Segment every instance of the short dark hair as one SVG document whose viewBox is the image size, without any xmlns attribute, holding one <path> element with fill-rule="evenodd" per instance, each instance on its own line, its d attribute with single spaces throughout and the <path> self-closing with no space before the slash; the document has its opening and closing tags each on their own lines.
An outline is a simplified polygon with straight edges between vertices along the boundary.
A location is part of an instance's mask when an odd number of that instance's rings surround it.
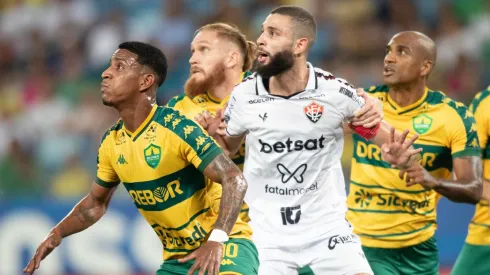
<svg viewBox="0 0 490 275">
<path fill-rule="evenodd" d="M 309 12 L 302 8 L 297 6 L 289 5 L 284 5 L 276 8 L 272 10 L 271 14 L 278 14 L 283 15 L 290 16 L 294 22 L 296 26 L 294 31 L 297 36 L 307 37 L 310 42 L 308 48 L 312 47 L 316 39 L 316 35 L 317 27 L 316 22 L 313 16 Z"/>
<path fill-rule="evenodd" d="M 149 44 L 141 42 L 133 41 L 124 42 L 119 45 L 118 48 L 127 50 L 137 55 L 138 57 L 137 62 L 142 65 L 150 67 L 156 74 L 158 87 L 160 87 L 166 79 L 168 66 L 166 57 L 164 53 L 159 49 Z"/>
</svg>

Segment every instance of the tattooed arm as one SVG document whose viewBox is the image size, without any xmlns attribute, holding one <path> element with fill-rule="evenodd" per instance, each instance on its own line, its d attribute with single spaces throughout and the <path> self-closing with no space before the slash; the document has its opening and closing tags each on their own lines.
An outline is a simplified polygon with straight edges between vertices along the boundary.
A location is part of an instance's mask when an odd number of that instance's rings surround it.
<svg viewBox="0 0 490 275">
<path fill-rule="evenodd" d="M 75 233 L 77 233 L 86 229 L 98 221 L 106 212 L 109 203 L 117 187 L 105 188 L 94 182 L 88 195 L 85 196 L 72 210 L 59 224 L 55 226 L 52 230 L 58 232 L 62 238 L 64 238 Z"/>
<path fill-rule="evenodd" d="M 39 268 L 40 262 L 54 250 L 58 246 L 59 246 L 63 238 L 86 229 L 99 220 L 105 213 L 109 203 L 117 186 L 110 188 L 105 188 L 94 182 L 88 195 L 82 199 L 60 223 L 54 227 L 42 243 L 41 243 L 36 252 L 24 270 L 27 274 L 33 274 L 35 270 Z"/>
<path fill-rule="evenodd" d="M 223 244 L 227 239 L 237 219 L 243 203 L 243 199 L 247 189 L 247 184 L 239 168 L 222 152 L 204 169 L 204 175 L 213 181 L 222 184 L 222 194 L 218 216 L 213 229 L 206 242 L 198 249 L 183 258 L 179 259 L 180 264 L 195 259 L 194 263 L 189 270 L 187 274 L 194 274 L 197 270 L 201 270 L 199 274 L 218 274 L 221 262 L 223 258 Z M 212 234 L 216 234 L 214 238 Z"/>
<path fill-rule="evenodd" d="M 455 174 L 455 180 L 447 180 L 433 177 L 418 163 L 407 170 L 402 170 L 400 174 L 401 179 L 405 173 L 407 174 L 406 181 L 408 186 L 416 184 L 420 184 L 426 188 L 432 189 L 454 202 L 460 202 L 476 204 L 481 199 L 482 193 L 482 163 L 480 157 L 471 156 L 467 157 L 453 158 L 453 170 Z"/>
<path fill-rule="evenodd" d="M 223 191 L 217 220 L 213 229 L 219 229 L 224 231 L 229 234 L 236 221 L 242 206 L 244 197 L 248 186 L 246 181 L 240 169 L 226 156 L 222 153 L 215 158 L 204 170 L 204 175 L 215 182 L 221 183 Z"/>
</svg>

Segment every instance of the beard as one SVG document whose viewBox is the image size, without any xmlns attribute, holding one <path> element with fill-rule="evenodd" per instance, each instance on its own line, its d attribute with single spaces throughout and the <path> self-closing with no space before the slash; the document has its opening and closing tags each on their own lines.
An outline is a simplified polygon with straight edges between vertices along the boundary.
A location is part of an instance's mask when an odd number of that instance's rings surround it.
<svg viewBox="0 0 490 275">
<path fill-rule="evenodd" d="M 279 52 L 272 56 L 270 56 L 270 60 L 269 64 L 262 65 L 257 61 L 259 60 L 255 58 L 253 67 L 256 72 L 264 78 L 269 78 L 280 74 L 292 68 L 294 64 L 294 53 L 290 50 L 285 50 L 280 52 Z"/>
<path fill-rule="evenodd" d="M 186 82 L 184 88 L 185 94 L 191 98 L 192 98 L 198 95 L 203 94 L 207 92 L 214 87 L 220 83 L 225 80 L 225 66 L 223 62 L 219 62 L 211 71 L 212 72 L 208 77 L 206 73 L 203 79 L 198 79 L 192 75 L 190 77 Z"/>
</svg>

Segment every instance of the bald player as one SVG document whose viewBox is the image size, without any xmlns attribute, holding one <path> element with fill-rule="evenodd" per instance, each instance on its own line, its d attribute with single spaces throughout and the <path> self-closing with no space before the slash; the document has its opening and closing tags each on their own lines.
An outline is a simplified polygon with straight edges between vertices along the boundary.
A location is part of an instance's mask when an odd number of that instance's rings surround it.
<svg viewBox="0 0 490 275">
<path fill-rule="evenodd" d="M 405 171 L 394 169 L 380 158 L 380 147 L 355 135 L 350 188 L 348 199 L 348 220 L 354 225 L 355 233 L 360 236 L 365 254 L 375 274 L 379 275 L 398 274 L 438 274 L 438 253 L 434 236 L 436 228 L 436 205 L 440 197 L 444 196 L 453 201 L 475 204 L 480 200 L 482 191 L 480 150 L 474 117 L 464 104 L 453 100 L 441 92 L 432 90 L 427 87 L 427 79 L 435 64 L 436 56 L 436 48 L 434 42 L 422 33 L 408 31 L 396 34 L 387 44 L 384 62 L 384 85 L 369 87 L 368 92 L 382 101 L 386 121 L 399 130 L 408 129 L 420 136 L 413 147 L 423 149 L 420 161 Z M 456 179 L 450 179 L 453 171 Z"/>
</svg>

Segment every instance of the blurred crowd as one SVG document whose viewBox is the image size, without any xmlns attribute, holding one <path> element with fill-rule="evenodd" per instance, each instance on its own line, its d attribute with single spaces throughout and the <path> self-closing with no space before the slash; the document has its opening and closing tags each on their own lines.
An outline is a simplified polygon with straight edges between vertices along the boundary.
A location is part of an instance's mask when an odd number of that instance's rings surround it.
<svg viewBox="0 0 490 275">
<path fill-rule="evenodd" d="M 169 73 L 166 81 L 159 91 L 158 104 L 165 104 L 168 99 L 181 92 L 189 70 L 189 45 L 195 30 L 203 24 L 219 21 L 236 24 L 254 41 L 258 37 L 262 22 L 273 8 L 282 4 L 300 5 L 314 14 L 318 25 L 318 37 L 309 59 L 314 65 L 348 80 L 356 86 L 365 87 L 381 83 L 385 46 L 394 33 L 404 30 L 422 31 L 435 40 L 438 46 L 438 57 L 435 70 L 430 77 L 431 87 L 467 104 L 477 92 L 490 84 L 490 1 L 482 0 L 223 0 L 1 0 L 0 5 L 0 200 L 12 197 L 25 197 L 78 198 L 87 191 L 95 174 L 98 145 L 103 134 L 117 119 L 115 111 L 102 105 L 100 99 L 100 75 L 119 43 L 129 40 L 149 42 L 161 48 L 169 59 Z"/>
</svg>

